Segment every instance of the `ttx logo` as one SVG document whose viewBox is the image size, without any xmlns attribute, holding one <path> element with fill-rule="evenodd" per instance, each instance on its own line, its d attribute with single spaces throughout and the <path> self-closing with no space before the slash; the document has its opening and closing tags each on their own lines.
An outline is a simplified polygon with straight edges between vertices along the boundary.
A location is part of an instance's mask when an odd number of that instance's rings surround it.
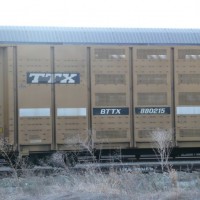
<svg viewBox="0 0 200 200">
<path fill-rule="evenodd" d="M 80 74 L 78 73 L 27 73 L 27 83 L 32 84 L 50 84 L 54 83 L 63 84 L 79 84 L 80 82 Z"/>
</svg>

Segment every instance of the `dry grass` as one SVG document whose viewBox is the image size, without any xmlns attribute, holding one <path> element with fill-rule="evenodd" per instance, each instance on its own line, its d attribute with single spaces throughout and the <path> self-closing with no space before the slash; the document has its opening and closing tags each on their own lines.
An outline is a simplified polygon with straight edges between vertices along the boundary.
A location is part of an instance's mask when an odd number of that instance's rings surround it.
<svg viewBox="0 0 200 200">
<path fill-rule="evenodd" d="M 144 174 L 138 171 L 120 172 L 113 171 L 112 168 L 108 174 L 97 172 L 95 170 L 88 168 L 88 170 L 83 173 L 77 173 L 70 171 L 65 171 L 53 174 L 47 177 L 43 176 L 38 176 L 20 177 L 17 185 L 14 178 L 6 178 L 1 180 L 0 185 L 0 199 L 6 199 L 19 200 L 26 199 L 30 200 L 41 199 L 55 200 L 60 199 L 60 200 L 73 199 L 112 199 L 127 200 L 136 199 L 140 200 L 153 199 L 157 200 L 162 199 L 166 200 L 170 199 L 198 199 L 200 196 L 199 188 L 200 184 L 199 174 L 195 174 L 179 173 L 175 171 L 160 174 L 154 173 Z M 184 184 L 180 181 L 185 180 Z"/>
<path fill-rule="evenodd" d="M 167 172 L 159 173 L 152 172 L 148 174 L 144 174 L 140 171 L 127 170 L 115 171 L 111 168 L 108 173 L 102 173 L 101 170 L 96 171 L 92 168 L 88 168 L 85 172 L 75 172 L 71 171 L 64 161 L 63 158 L 63 152 L 57 152 L 46 162 L 42 163 L 46 165 L 50 164 L 58 167 L 62 167 L 63 170 L 46 177 L 45 175 L 36 176 L 32 173 L 28 173 L 27 168 L 29 168 L 25 161 L 18 162 L 21 164 L 22 172 L 24 171 L 23 176 L 19 177 L 5 178 L 0 181 L 0 199 L 13 200 L 34 200 L 38 199 L 45 200 L 89 200 L 98 199 L 105 200 L 103 199 L 118 200 L 150 200 L 166 200 L 191 199 L 193 200 L 200 199 L 200 173 L 195 174 L 179 173 L 170 167 Z M 164 164 L 168 164 L 167 160 L 163 160 Z"/>
</svg>

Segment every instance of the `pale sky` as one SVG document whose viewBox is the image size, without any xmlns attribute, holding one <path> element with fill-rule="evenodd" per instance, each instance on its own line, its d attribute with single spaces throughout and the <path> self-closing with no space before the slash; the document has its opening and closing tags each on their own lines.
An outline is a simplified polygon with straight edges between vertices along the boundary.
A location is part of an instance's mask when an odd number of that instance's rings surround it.
<svg viewBox="0 0 200 200">
<path fill-rule="evenodd" d="M 200 0 L 97 0 L 23 0 L 0 0 L 0 25 L 33 26 L 50 26 L 73 27 L 117 27 L 148 28 L 200 28 Z"/>
</svg>

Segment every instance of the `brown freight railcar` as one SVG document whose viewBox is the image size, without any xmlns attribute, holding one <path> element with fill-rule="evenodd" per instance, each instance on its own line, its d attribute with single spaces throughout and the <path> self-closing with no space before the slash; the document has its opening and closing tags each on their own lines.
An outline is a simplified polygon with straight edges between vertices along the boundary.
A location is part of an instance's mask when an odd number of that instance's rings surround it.
<svg viewBox="0 0 200 200">
<path fill-rule="evenodd" d="M 198 43 L 189 44 L 183 39 L 172 43 L 167 36 L 162 42 L 156 41 L 156 35 L 151 35 L 152 39 L 146 38 L 149 43 L 153 40 L 152 44 L 141 43 L 139 38 L 134 35 L 138 30 L 120 30 L 129 37 L 129 41 L 123 42 L 117 36 L 118 32 L 113 32 L 108 29 L 106 33 L 111 33 L 112 37 L 116 36 L 116 41 L 107 38 L 103 41 L 94 41 L 94 37 L 90 40 L 84 37 L 82 41 L 76 40 L 71 36 L 71 42 L 63 40 L 61 45 L 57 40 L 49 41 L 44 40 L 36 41 L 37 37 L 30 42 L 25 39 L 19 43 L 15 38 L 11 41 L 4 40 L 0 47 L 0 135 L 8 139 L 14 150 L 18 151 L 23 155 L 34 153 L 51 152 L 58 150 L 75 151 L 81 151 L 89 146 L 95 149 L 115 149 L 132 150 L 130 154 L 136 154 L 152 147 L 151 132 L 156 129 L 174 130 L 173 137 L 176 143 L 176 149 L 186 152 L 198 152 L 200 145 L 200 127 L 199 123 L 200 113 L 199 71 L 200 57 L 200 48 Z M 47 35 L 53 32 L 59 35 L 55 28 L 48 31 Z M 177 33 L 173 30 L 168 30 L 168 34 L 172 36 Z M 69 30 L 64 28 L 64 33 L 68 34 Z M 84 30 L 79 30 L 79 34 L 84 34 Z M 99 33 L 103 30 L 94 30 Z M 31 34 L 32 29 L 26 33 Z M 44 33 L 40 29 L 38 33 Z M 160 34 L 166 31 L 160 30 Z M 191 33 L 186 31 L 189 37 Z M 144 34 L 141 29 L 140 35 Z M 16 34 L 22 34 L 16 31 Z"/>
</svg>

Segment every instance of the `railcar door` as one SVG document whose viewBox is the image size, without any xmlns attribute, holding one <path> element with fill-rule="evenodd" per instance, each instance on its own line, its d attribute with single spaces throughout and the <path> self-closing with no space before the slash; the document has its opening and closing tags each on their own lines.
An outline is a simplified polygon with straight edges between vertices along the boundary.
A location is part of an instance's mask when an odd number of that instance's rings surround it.
<svg viewBox="0 0 200 200">
<path fill-rule="evenodd" d="M 54 46 L 54 58 L 55 88 L 55 130 L 56 134 L 55 138 L 57 149 L 61 150 L 85 148 L 88 143 L 88 137 L 89 133 L 88 126 L 88 82 L 87 75 L 88 77 L 87 58 L 87 48 L 83 46 Z"/>
<path fill-rule="evenodd" d="M 176 131 L 177 145 L 180 147 L 200 147 L 200 88 L 200 48 L 195 46 L 185 46 L 180 47 L 176 47 L 175 50 L 175 97 L 176 119 Z"/>
<path fill-rule="evenodd" d="M 131 115 L 130 108 L 130 69 L 129 48 L 124 46 L 116 47 L 118 46 L 95 46 L 91 48 L 91 94 L 92 116 L 92 122 L 93 136 L 95 147 L 100 148 L 126 148 L 131 146 L 131 130 L 130 119 Z"/>
<path fill-rule="evenodd" d="M 159 129 L 163 129 L 173 131 L 173 118 L 174 114 L 173 107 L 173 61 L 172 50 L 168 47 L 155 47 L 137 46 L 133 48 L 133 93 L 134 115 L 134 139 L 136 147 L 147 148 L 153 148 L 151 143 L 152 139 L 151 134 L 153 130 Z"/>
<path fill-rule="evenodd" d="M 19 115 L 18 121 L 19 141 L 20 149 L 24 154 L 29 151 L 45 151 L 51 149 L 52 141 L 52 75 L 52 68 L 50 48 L 49 46 L 27 45 L 17 46 L 17 66 L 18 98 L 18 117 Z"/>
</svg>

